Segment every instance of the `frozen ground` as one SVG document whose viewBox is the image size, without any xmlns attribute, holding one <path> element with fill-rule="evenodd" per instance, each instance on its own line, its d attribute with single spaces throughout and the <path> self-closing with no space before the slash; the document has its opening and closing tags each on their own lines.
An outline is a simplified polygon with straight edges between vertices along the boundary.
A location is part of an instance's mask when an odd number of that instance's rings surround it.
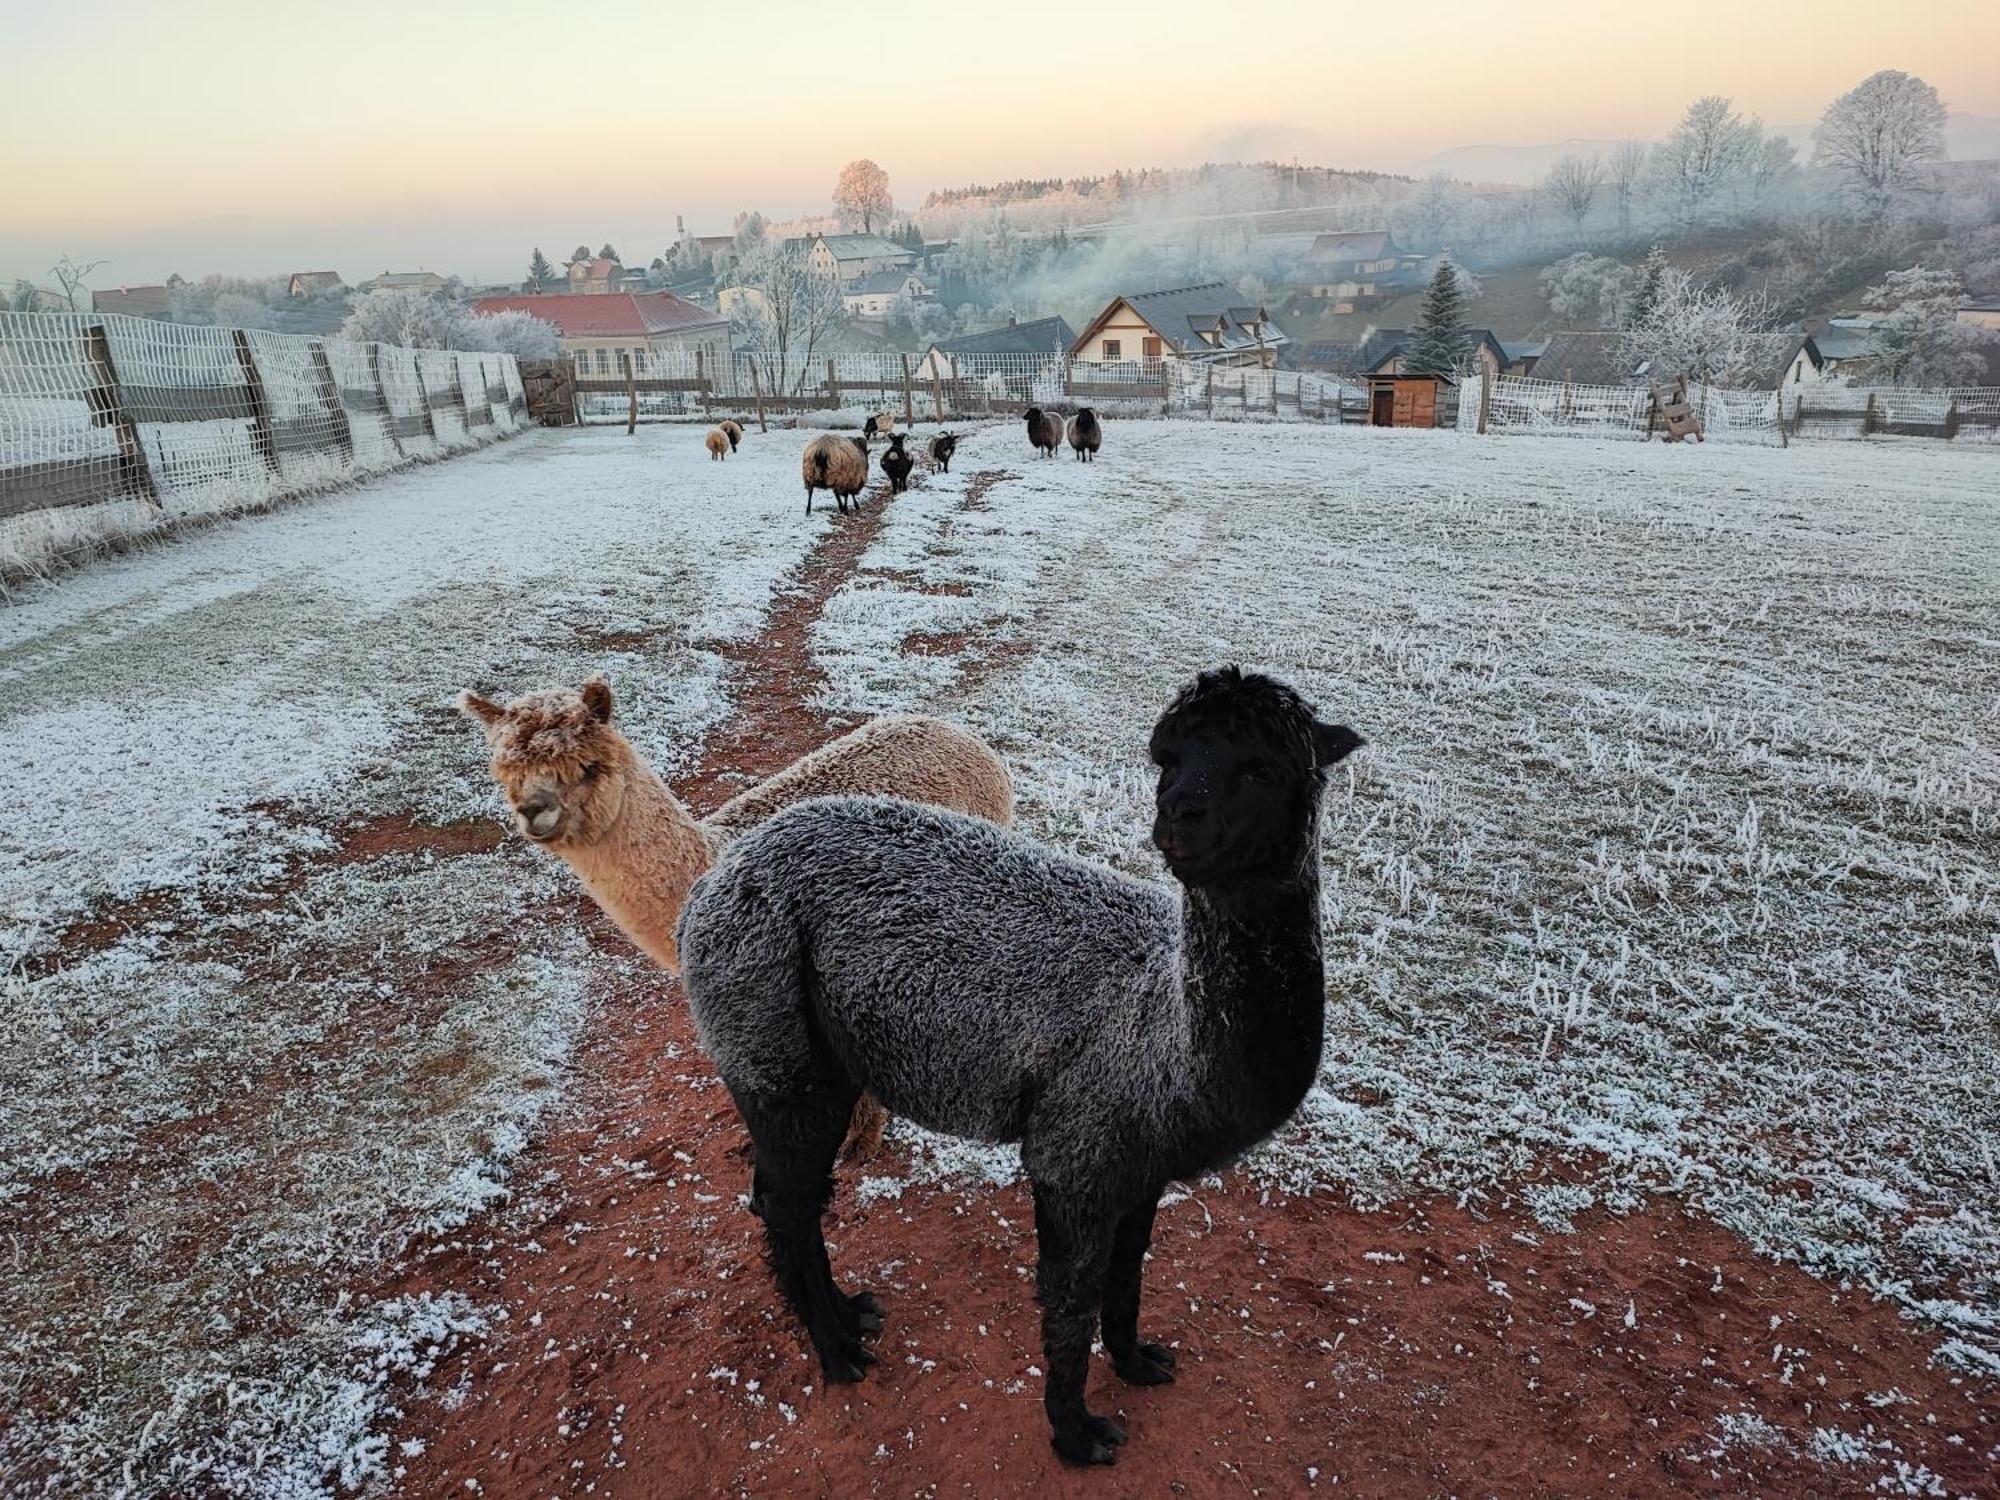
<svg viewBox="0 0 2000 1500">
<path fill-rule="evenodd" d="M 1585 1209 L 1676 1191 L 1763 1249 L 1890 1295 L 1940 1328 L 1944 1359 L 2000 1375 L 2000 527 L 1996 456 L 1913 444 L 1770 449 L 1121 422 L 1097 466 L 1036 461 L 1008 426 L 973 437 L 948 477 L 907 495 L 811 637 L 838 713 L 929 707 L 974 721 L 1014 764 L 1028 829 L 1147 874 L 1145 729 L 1193 668 L 1229 658 L 1277 670 L 1372 739 L 1328 802 L 1329 1056 L 1300 1127 L 1249 1165 L 1273 1184 L 1381 1200 L 1439 1188 L 1470 1204 L 1523 1200 L 1554 1233 Z M 0 945 L 8 985 L 0 1050 L 1 1474 L 48 1476 L 56 1490 L 221 1486 L 291 1493 L 382 1472 L 381 1381 L 424 1366 L 481 1312 L 450 1303 L 361 1305 L 345 1292 L 414 1233 L 477 1215 L 544 1114 L 572 1097 L 564 1064 L 618 963 L 587 942 L 568 880 L 496 835 L 479 742 L 446 705 L 464 683 L 506 690 L 611 670 L 635 738 L 671 771 L 730 710 L 731 672 L 711 646 L 755 631 L 774 587 L 833 519 L 798 515 L 794 438 L 776 434 L 713 466 L 688 428 L 546 434 L 97 567 L 0 613 Z M 1006 1174 L 1010 1158 L 912 1138 L 914 1174 Z M 972 474 L 1007 473 L 968 507 Z"/>
</svg>

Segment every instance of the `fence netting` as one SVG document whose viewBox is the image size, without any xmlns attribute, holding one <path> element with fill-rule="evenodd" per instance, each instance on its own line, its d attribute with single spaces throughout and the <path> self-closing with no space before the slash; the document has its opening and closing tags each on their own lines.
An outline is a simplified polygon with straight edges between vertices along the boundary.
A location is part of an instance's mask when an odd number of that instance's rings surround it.
<svg viewBox="0 0 2000 1500">
<path fill-rule="evenodd" d="M 525 421 L 525 397 L 513 356 L 429 351 L 112 315 L 0 313 L 0 576 L 38 567 L 70 550 L 189 517 L 230 512 L 365 477 L 410 461 L 470 448 L 515 431 Z"/>
</svg>

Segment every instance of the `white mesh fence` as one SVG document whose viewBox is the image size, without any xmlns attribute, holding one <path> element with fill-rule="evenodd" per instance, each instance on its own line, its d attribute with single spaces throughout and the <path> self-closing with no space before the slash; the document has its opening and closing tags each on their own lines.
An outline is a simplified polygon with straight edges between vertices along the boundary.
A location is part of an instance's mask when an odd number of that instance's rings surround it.
<svg viewBox="0 0 2000 1500">
<path fill-rule="evenodd" d="M 1790 438 L 1858 438 L 1878 436 L 1926 437 L 1966 442 L 2000 443 L 2000 387 L 1921 390 L 1891 387 L 1859 387 L 1797 385 L 1786 387 L 1781 396 L 1785 430 Z"/>
<path fill-rule="evenodd" d="M 525 395 L 513 356 L 422 351 L 127 317 L 0 313 L 0 577 L 42 566 L 67 552 L 183 518 L 239 510 L 378 473 L 402 463 L 480 444 L 518 429 L 525 419 Z"/>
</svg>

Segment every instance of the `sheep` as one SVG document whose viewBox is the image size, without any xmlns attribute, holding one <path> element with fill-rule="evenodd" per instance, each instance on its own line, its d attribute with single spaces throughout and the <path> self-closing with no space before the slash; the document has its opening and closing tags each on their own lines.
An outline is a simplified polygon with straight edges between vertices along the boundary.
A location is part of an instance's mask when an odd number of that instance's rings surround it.
<svg viewBox="0 0 2000 1500">
<path fill-rule="evenodd" d="M 892 493 L 901 493 L 907 489 L 909 476 L 916 460 L 905 449 L 906 434 L 894 434 L 889 439 L 889 446 L 880 460 L 883 472 L 890 480 Z"/>
<path fill-rule="evenodd" d="M 1037 406 L 1030 406 L 1025 413 L 1026 430 L 1031 444 L 1041 451 L 1042 457 L 1051 457 L 1063 440 L 1064 427 L 1061 417 L 1055 413 L 1045 413 Z"/>
<path fill-rule="evenodd" d="M 958 442 L 957 435 L 946 432 L 933 437 L 929 445 L 929 456 L 934 466 L 941 472 L 949 473 L 950 463 Z"/>
<path fill-rule="evenodd" d="M 1102 439 L 1101 425 L 1091 408 L 1084 407 L 1079 409 L 1068 425 L 1068 440 L 1079 461 L 1090 462 L 1101 447 Z"/>
<path fill-rule="evenodd" d="M 740 422 L 732 418 L 723 420 L 719 425 L 719 429 L 727 437 L 732 454 L 736 451 L 744 434 L 744 429 Z"/>
<path fill-rule="evenodd" d="M 1057 1452 L 1072 1463 L 1111 1463 L 1124 1431 L 1085 1409 L 1083 1394 L 1094 1323 L 1121 1378 L 1143 1386 L 1173 1379 L 1173 1354 L 1137 1336 L 1142 1266 L 1163 1185 L 1224 1166 L 1285 1123 L 1318 1075 L 1326 994 L 1321 952 L 1318 828 L 1326 771 L 1362 744 L 1354 730 L 1322 722 L 1290 686 L 1231 667 L 1204 672 L 1165 709 L 1148 746 L 1159 773 L 1152 833 L 1179 894 L 958 815 L 883 798 L 832 798 L 792 807 L 728 848 L 688 898 L 677 929 L 684 985 L 699 1033 L 757 1146 L 750 1205 L 763 1220 L 773 1271 L 831 1382 L 857 1381 L 873 1358 L 863 1339 L 881 1328 L 881 1307 L 870 1293 L 843 1294 L 833 1282 L 820 1223 L 853 1100 L 866 1089 L 892 1111 L 939 1133 L 1019 1143 L 1034 1195 L 1046 1369 L 1044 1402 Z"/>
<path fill-rule="evenodd" d="M 828 434 L 814 440 L 804 451 L 802 457 L 802 474 L 806 491 L 806 513 L 811 514 L 814 493 L 817 488 L 828 488 L 834 493 L 839 510 L 844 513 L 848 510 L 848 501 L 858 496 L 867 483 L 868 454 L 865 440 Z"/>
<path fill-rule="evenodd" d="M 707 433 L 704 439 L 704 443 L 713 461 L 724 461 L 733 449 L 726 433 L 718 426 Z"/>
<path fill-rule="evenodd" d="M 897 419 L 892 411 L 885 411 L 869 416 L 863 424 L 863 439 L 870 439 L 878 435 L 888 437 L 893 431 Z"/>
</svg>

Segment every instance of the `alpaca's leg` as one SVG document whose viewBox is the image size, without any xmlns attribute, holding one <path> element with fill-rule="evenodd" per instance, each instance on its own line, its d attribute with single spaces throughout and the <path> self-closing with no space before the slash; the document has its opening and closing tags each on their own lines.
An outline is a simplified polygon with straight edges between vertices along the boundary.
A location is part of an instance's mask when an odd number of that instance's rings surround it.
<svg viewBox="0 0 2000 1500">
<path fill-rule="evenodd" d="M 764 1221 L 772 1268 L 788 1301 L 803 1322 L 829 1382 L 856 1382 L 875 1359 L 860 1340 L 881 1327 L 880 1307 L 869 1294 L 842 1295 L 833 1282 L 820 1219 L 832 1194 L 831 1167 L 849 1123 L 857 1092 L 851 1085 L 821 1085 L 807 1092 L 781 1097 L 740 1096 L 737 1101 L 758 1150 L 750 1205 Z"/>
<path fill-rule="evenodd" d="M 1138 1319 L 1144 1258 L 1150 1243 L 1158 1198 L 1157 1192 L 1149 1192 L 1144 1203 L 1119 1221 L 1114 1231 L 1102 1305 L 1101 1324 L 1104 1344 L 1120 1377 L 1131 1384 L 1152 1385 L 1172 1382 L 1175 1357 L 1167 1347 L 1138 1339 Z"/>
<path fill-rule="evenodd" d="M 1043 1310 L 1043 1336 L 1046 1367 L 1044 1400 L 1056 1452 L 1068 1462 L 1090 1464 L 1114 1462 L 1115 1448 L 1127 1439 L 1122 1427 L 1087 1410 L 1084 1398 L 1092 1332 L 1100 1306 L 1110 1247 L 1108 1225 L 1094 1219 L 1090 1205 L 1035 1187 L 1038 1256 L 1037 1287 Z"/>
</svg>

